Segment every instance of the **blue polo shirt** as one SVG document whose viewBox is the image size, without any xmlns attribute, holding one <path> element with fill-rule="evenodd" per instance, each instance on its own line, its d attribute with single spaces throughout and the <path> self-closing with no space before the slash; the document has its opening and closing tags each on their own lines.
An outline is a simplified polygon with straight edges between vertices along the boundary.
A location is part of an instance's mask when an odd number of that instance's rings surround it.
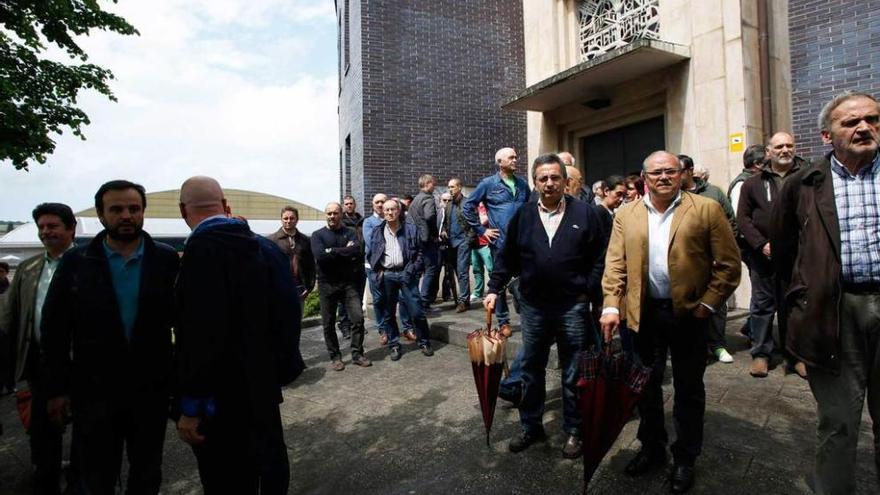
<svg viewBox="0 0 880 495">
<path fill-rule="evenodd" d="M 110 270 L 114 289 L 126 338 L 130 342 L 138 311 L 140 286 L 144 245 L 142 237 L 138 247 L 128 260 L 111 249 L 105 240 L 103 244 Z"/>
</svg>

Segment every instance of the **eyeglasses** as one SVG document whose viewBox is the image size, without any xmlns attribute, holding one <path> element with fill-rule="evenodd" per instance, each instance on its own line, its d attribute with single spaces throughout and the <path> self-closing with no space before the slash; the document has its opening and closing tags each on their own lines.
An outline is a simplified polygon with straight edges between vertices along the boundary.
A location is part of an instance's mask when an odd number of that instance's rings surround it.
<svg viewBox="0 0 880 495">
<path fill-rule="evenodd" d="M 677 176 L 683 171 L 679 168 L 671 168 L 667 169 L 663 169 L 645 172 L 645 174 L 653 178 L 659 178 L 664 175 L 669 176 Z"/>
</svg>

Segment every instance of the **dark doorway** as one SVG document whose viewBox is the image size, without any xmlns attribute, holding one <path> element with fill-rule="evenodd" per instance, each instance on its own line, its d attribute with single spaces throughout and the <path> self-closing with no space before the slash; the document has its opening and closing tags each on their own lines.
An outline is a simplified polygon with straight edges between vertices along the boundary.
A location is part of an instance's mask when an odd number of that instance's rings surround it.
<svg viewBox="0 0 880 495">
<path fill-rule="evenodd" d="M 661 116 L 623 127 L 582 138 L 581 143 L 584 160 L 584 170 L 585 184 L 589 187 L 593 182 L 604 179 L 611 175 L 624 175 L 641 170 L 642 162 L 651 152 L 665 148 L 664 118 Z"/>
</svg>

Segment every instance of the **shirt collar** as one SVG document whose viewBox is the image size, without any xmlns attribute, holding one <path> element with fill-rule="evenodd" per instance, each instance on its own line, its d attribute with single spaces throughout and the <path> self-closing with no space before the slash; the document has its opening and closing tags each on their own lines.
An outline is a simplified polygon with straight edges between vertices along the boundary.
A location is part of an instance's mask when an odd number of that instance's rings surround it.
<svg viewBox="0 0 880 495">
<path fill-rule="evenodd" d="M 537 202 L 539 211 L 552 214 L 556 213 L 560 213 L 564 212 L 565 208 L 565 195 L 563 195 L 560 200 L 556 208 L 552 210 L 549 209 L 544 206 L 540 197 Z"/>
<path fill-rule="evenodd" d="M 647 207 L 650 212 L 659 214 L 659 212 L 654 206 L 651 200 L 651 195 L 649 190 L 643 197 L 642 200 Z M 682 199 L 682 194 L 680 189 L 676 197 L 670 205 L 666 212 L 668 212 L 676 207 L 680 204 Z"/>
<path fill-rule="evenodd" d="M 875 154 L 874 160 L 870 166 L 865 166 L 860 169 L 857 174 L 853 175 L 849 171 L 832 153 L 831 156 L 831 168 L 837 175 L 843 178 L 862 177 L 870 172 L 872 175 L 877 173 L 880 166 L 880 153 Z"/>
<path fill-rule="evenodd" d="M 137 248 L 130 258 L 125 260 L 126 262 L 139 259 L 143 256 L 144 250 L 144 240 L 142 235 Z M 121 255 L 112 249 L 107 242 L 106 237 L 102 243 L 106 255 L 108 259 L 115 256 L 117 257 L 121 257 Z"/>
<path fill-rule="evenodd" d="M 71 242 L 71 244 L 65 250 L 62 254 L 55 258 L 51 257 L 47 251 L 44 252 L 44 262 L 49 263 L 55 263 L 59 261 L 67 251 L 69 251 L 75 247 L 75 242 Z"/>
</svg>

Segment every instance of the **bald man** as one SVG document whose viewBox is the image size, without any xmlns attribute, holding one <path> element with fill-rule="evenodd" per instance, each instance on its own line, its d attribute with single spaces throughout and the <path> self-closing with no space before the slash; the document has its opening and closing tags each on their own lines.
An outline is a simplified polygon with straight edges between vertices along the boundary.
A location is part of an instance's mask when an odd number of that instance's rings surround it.
<svg viewBox="0 0 880 495">
<path fill-rule="evenodd" d="M 737 212 L 737 222 L 749 252 L 747 256 L 750 262 L 751 299 L 750 303 L 752 355 L 750 374 L 757 378 L 767 377 L 769 371 L 769 362 L 774 350 L 785 352 L 785 343 L 787 323 L 783 306 L 784 298 L 780 291 L 771 258 L 772 250 L 770 243 L 770 221 L 772 208 L 783 184 L 803 166 L 795 155 L 795 140 L 788 132 L 777 132 L 771 137 L 765 149 L 768 163 L 762 170 L 746 180 L 741 187 Z M 787 359 L 787 371 L 795 370 L 801 377 L 807 377 L 804 364 Z M 774 314 L 778 314 L 779 342 L 774 342 L 772 329 Z"/>
<path fill-rule="evenodd" d="M 178 322 L 176 328 L 178 387 L 181 414 L 177 431 L 183 440 L 191 445 L 198 461 L 199 473 L 205 493 L 287 493 L 289 469 L 280 418 L 281 386 L 293 380 L 305 367 L 299 352 L 300 306 L 296 285 L 286 255 L 271 241 L 252 232 L 243 220 L 227 217 L 228 206 L 218 182 L 208 177 L 193 177 L 182 184 L 179 207 L 183 218 L 192 231 L 186 243 L 177 284 L 177 302 Z"/>
<path fill-rule="evenodd" d="M 594 202 L 594 194 L 589 188 L 585 188 L 582 173 L 575 165 L 575 160 L 571 153 L 563 151 L 558 154 L 559 158 L 562 160 L 566 167 L 566 173 L 568 177 L 565 189 L 565 193 L 569 195 L 591 204 Z"/>
</svg>

